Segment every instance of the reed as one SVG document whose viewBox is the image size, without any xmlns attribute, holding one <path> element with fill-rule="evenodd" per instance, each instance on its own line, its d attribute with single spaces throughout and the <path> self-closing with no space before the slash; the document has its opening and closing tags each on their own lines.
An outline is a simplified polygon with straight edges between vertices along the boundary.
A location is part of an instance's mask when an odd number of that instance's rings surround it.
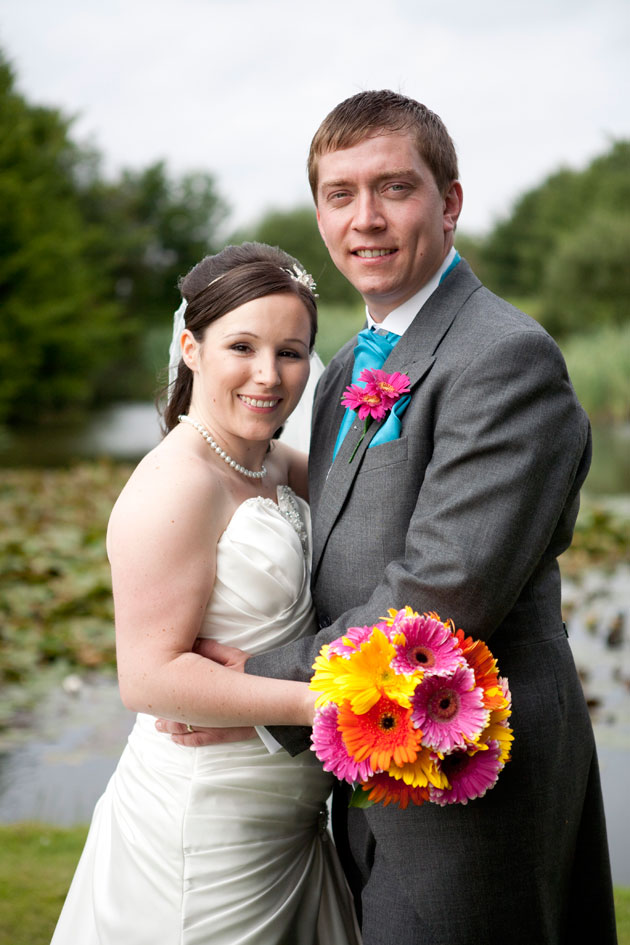
<svg viewBox="0 0 630 945">
<path fill-rule="evenodd" d="M 606 326 L 589 333 L 571 336 L 561 345 L 573 384 L 582 404 L 592 420 L 607 423 L 621 423 L 630 421 L 630 323 L 619 327 Z"/>
</svg>

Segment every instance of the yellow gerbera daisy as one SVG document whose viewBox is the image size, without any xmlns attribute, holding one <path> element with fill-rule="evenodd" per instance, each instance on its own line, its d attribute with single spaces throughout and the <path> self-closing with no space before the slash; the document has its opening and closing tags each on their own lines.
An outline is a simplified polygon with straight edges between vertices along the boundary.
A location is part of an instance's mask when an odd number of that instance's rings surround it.
<svg viewBox="0 0 630 945">
<path fill-rule="evenodd" d="M 313 665 L 314 673 L 309 684 L 310 688 L 320 694 L 317 699 L 315 705 L 319 708 L 332 701 L 336 701 L 339 696 L 339 690 L 337 684 L 337 678 L 343 670 L 342 664 L 346 662 L 343 658 L 329 653 L 330 646 L 324 644 Z"/>
<path fill-rule="evenodd" d="M 382 696 L 386 696 L 406 708 L 411 706 L 410 700 L 415 688 L 416 680 L 409 676 L 398 673 L 391 667 L 391 662 L 397 653 L 384 633 L 375 626 L 369 640 L 361 644 L 359 650 L 340 662 L 344 665 L 335 664 L 335 684 L 343 699 L 349 701 L 354 712 L 362 714 L 368 711 Z"/>
<path fill-rule="evenodd" d="M 422 747 L 414 761 L 401 765 L 391 764 L 388 769 L 389 776 L 402 781 L 412 787 L 426 787 L 430 784 L 437 788 L 448 788 L 448 780 L 438 766 L 429 749 Z"/>
<path fill-rule="evenodd" d="M 508 708 L 500 710 L 495 710 L 491 712 L 489 724 L 482 734 L 480 741 L 485 745 L 491 740 L 497 740 L 500 750 L 499 760 L 502 768 L 510 758 L 511 750 L 511 746 L 514 739 L 513 730 L 506 724 L 506 720 L 511 714 L 511 709 Z"/>
</svg>

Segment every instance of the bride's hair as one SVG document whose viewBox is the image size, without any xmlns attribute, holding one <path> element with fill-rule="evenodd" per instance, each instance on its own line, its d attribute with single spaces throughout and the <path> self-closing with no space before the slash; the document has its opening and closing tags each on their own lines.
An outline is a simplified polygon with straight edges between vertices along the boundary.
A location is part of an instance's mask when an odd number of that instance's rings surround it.
<svg viewBox="0 0 630 945">
<path fill-rule="evenodd" d="M 190 330 L 197 341 L 201 342 L 208 325 L 225 314 L 250 301 L 277 293 L 293 294 L 300 298 L 307 310 L 311 325 L 310 347 L 312 351 L 317 327 L 317 309 L 314 294 L 306 279 L 299 279 L 296 273 L 302 273 L 303 269 L 296 259 L 278 248 L 259 243 L 245 243 L 239 246 L 227 246 L 217 255 L 204 257 L 179 283 L 180 292 L 187 303 L 185 314 L 185 327 Z M 191 399 L 193 374 L 182 359 L 162 419 L 168 432 L 178 424 L 178 417 L 188 411 Z"/>
</svg>

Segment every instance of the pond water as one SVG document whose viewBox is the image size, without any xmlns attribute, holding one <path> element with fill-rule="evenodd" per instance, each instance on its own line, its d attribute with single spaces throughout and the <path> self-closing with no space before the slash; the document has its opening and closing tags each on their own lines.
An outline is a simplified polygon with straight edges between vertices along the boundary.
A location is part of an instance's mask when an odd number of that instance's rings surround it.
<svg viewBox="0 0 630 945">
<path fill-rule="evenodd" d="M 159 420 L 155 406 L 150 403 L 125 403 L 108 408 L 94 414 L 84 424 L 2 434 L 0 441 L 0 466 L 65 465 L 75 460 L 107 456 L 119 460 L 135 462 L 158 443 L 161 437 Z M 592 495 L 630 495 L 630 423 L 613 427 L 594 427 L 593 432 L 593 461 L 587 482 L 587 492 Z"/>
</svg>

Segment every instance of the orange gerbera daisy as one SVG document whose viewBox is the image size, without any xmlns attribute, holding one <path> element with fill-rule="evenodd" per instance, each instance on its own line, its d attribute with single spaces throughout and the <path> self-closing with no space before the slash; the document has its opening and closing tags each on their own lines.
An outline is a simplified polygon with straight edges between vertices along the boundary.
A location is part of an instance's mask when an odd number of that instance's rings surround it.
<svg viewBox="0 0 630 945">
<path fill-rule="evenodd" d="M 505 703 L 504 707 L 492 710 L 490 714 L 490 719 L 487 727 L 482 734 L 480 741 L 485 745 L 491 740 L 495 740 L 498 744 L 500 750 L 499 759 L 502 768 L 510 758 L 512 743 L 514 739 L 513 732 L 507 721 L 512 714 L 511 705 L 511 696 L 506 679 L 499 677 L 499 683 Z"/>
<path fill-rule="evenodd" d="M 483 703 L 485 708 L 492 709 L 504 707 L 506 704 L 498 678 L 498 671 L 497 661 L 494 657 L 484 641 L 464 636 L 462 629 L 456 631 L 455 636 L 464 656 L 474 672 L 476 685 L 483 689 Z"/>
<path fill-rule="evenodd" d="M 341 732 L 344 743 L 350 755 L 358 762 L 368 760 L 375 771 L 388 768 L 393 759 L 398 766 L 415 760 L 418 753 L 421 734 L 411 723 L 411 710 L 402 706 L 397 702 L 383 695 L 367 712 L 356 714 L 348 703 L 343 703 L 339 708 L 338 727 Z"/>
<path fill-rule="evenodd" d="M 383 807 L 391 803 L 397 803 L 402 809 L 406 809 L 410 801 L 418 806 L 429 799 L 429 788 L 413 787 L 391 777 L 385 772 L 380 772 L 371 777 L 366 783 L 361 785 L 363 791 L 369 792 L 368 799 L 375 802 L 383 801 Z"/>
</svg>

